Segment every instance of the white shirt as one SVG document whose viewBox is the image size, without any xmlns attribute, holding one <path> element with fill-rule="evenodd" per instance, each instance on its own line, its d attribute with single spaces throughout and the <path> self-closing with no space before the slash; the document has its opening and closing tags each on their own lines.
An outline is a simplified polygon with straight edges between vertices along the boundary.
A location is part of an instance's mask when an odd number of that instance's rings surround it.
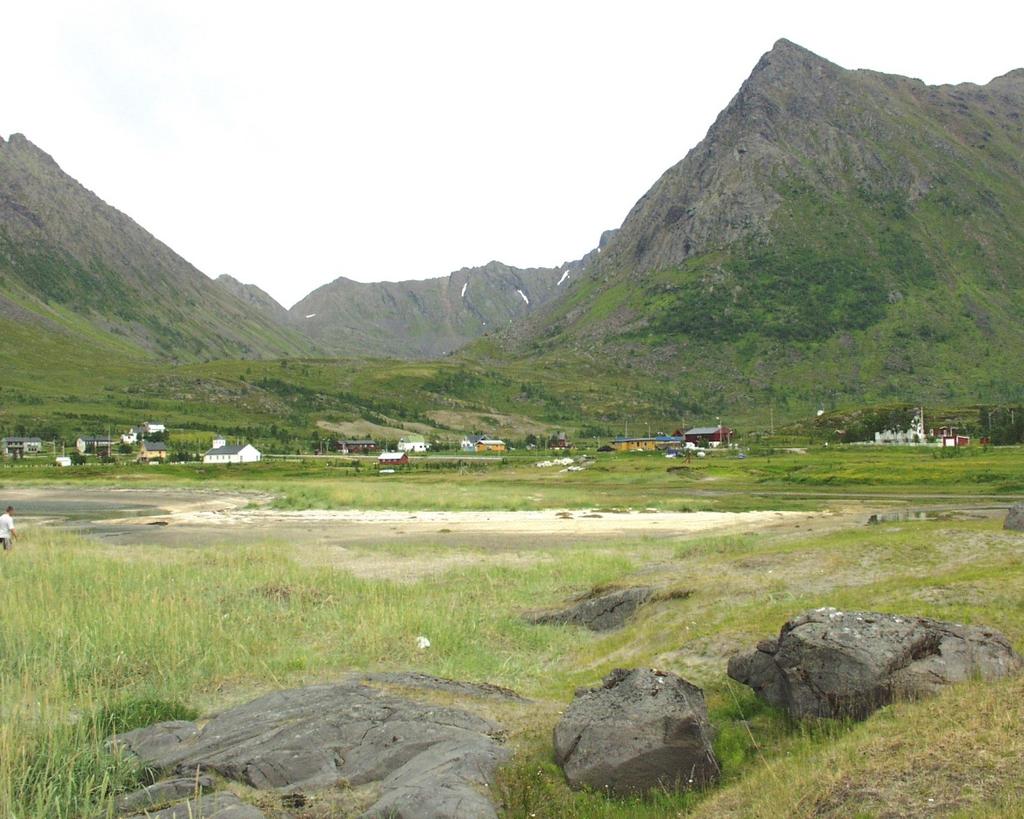
<svg viewBox="0 0 1024 819">
<path fill-rule="evenodd" d="M 2 514 L 4 515 L 0 515 L 0 539 L 11 539 L 11 533 L 15 531 L 15 526 L 14 521 L 11 515 L 7 513 Z"/>
</svg>

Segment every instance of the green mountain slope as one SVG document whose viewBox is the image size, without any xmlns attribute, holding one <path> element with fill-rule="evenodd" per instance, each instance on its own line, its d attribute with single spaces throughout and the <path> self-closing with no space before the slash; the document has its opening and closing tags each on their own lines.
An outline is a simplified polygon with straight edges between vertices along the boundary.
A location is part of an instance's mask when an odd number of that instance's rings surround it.
<svg viewBox="0 0 1024 819">
<path fill-rule="evenodd" d="M 17 133 L 0 144 L 0 317 L 68 340 L 67 354 L 84 358 L 114 350 L 175 360 L 292 355 L 310 352 L 314 346 L 294 330 L 276 324 L 216 284 L 119 211 L 113 209 L 62 171 L 53 159 Z M 5 345 L 7 355 L 30 352 Z"/>
<path fill-rule="evenodd" d="M 705 409 L 769 402 L 799 406 L 893 399 L 1019 399 L 1024 393 L 1024 375 L 1018 362 L 1024 334 L 1024 70 L 1016 70 L 987 84 L 928 87 L 919 81 L 867 71 L 847 71 L 787 41 L 780 41 L 761 61 L 700 144 L 652 186 L 562 301 L 503 336 L 502 349 L 522 359 L 573 354 L 671 376 L 694 405 Z"/>
</svg>

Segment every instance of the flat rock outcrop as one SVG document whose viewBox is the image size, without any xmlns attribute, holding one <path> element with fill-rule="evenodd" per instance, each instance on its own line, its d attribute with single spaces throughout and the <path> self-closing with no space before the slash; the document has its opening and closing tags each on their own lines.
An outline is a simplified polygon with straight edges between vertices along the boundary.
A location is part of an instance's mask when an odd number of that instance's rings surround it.
<svg viewBox="0 0 1024 819">
<path fill-rule="evenodd" d="M 314 792 L 344 785 L 354 789 L 366 785 L 371 802 L 363 816 L 416 817 L 489 817 L 497 814 L 485 791 L 496 769 L 510 754 L 499 742 L 503 732 L 499 725 L 463 710 L 406 699 L 354 681 L 275 692 L 216 715 L 202 725 L 180 721 L 166 722 L 118 735 L 112 741 L 136 754 L 143 763 L 167 775 L 185 777 L 213 773 L 255 788 L 294 792 Z"/>
<path fill-rule="evenodd" d="M 866 612 L 845 612 L 832 608 L 821 608 L 792 617 L 782 628 L 778 639 L 762 641 L 754 651 L 732 657 L 728 664 L 728 676 L 751 687 L 763 699 L 797 717 L 864 718 L 878 708 L 899 699 L 912 699 L 938 692 L 945 685 L 974 678 L 991 679 L 1019 673 L 1024 663 L 1004 636 L 992 630 L 923 618 Z"/>
<path fill-rule="evenodd" d="M 193 776 L 165 780 L 142 788 L 130 793 L 122 795 L 115 800 L 114 807 L 118 815 L 128 814 L 147 810 L 155 806 L 199 795 L 213 787 L 213 781 L 207 776 L 197 777 Z"/>
<path fill-rule="evenodd" d="M 265 814 L 256 807 L 246 804 L 233 794 L 225 792 L 192 798 L 176 805 L 153 812 L 142 813 L 129 817 L 129 819 L 266 819 Z"/>
<path fill-rule="evenodd" d="M 656 590 L 651 587 L 644 586 L 620 589 L 604 592 L 591 592 L 580 598 L 572 605 L 562 610 L 526 613 L 523 618 L 532 624 L 570 624 L 582 626 L 594 631 L 609 631 L 623 627 L 628 619 L 635 613 L 638 608 L 652 598 Z"/>
<path fill-rule="evenodd" d="M 465 697 L 482 698 L 492 698 L 522 702 L 530 702 L 530 700 L 507 688 L 487 683 L 473 683 L 442 678 L 420 672 L 369 672 L 364 674 L 357 675 L 352 679 L 395 686 L 401 688 L 420 689 Z"/>
<path fill-rule="evenodd" d="M 1003 527 L 1005 530 L 1020 531 L 1024 531 L 1024 504 L 1015 504 L 1009 508 Z"/>
<path fill-rule="evenodd" d="M 605 678 L 601 686 L 579 692 L 554 730 L 555 757 L 573 788 L 588 787 L 621 795 L 641 793 L 652 788 L 686 788 L 703 785 L 718 778 L 719 768 L 712 750 L 713 730 L 709 721 L 702 691 L 677 675 L 646 669 L 617 669 Z"/>
</svg>

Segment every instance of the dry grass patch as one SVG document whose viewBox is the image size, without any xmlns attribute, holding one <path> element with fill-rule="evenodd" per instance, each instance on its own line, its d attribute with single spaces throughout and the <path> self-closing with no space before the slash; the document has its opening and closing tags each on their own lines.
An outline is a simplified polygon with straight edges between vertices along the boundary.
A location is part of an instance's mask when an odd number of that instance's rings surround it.
<svg viewBox="0 0 1024 819">
<path fill-rule="evenodd" d="M 710 798 L 695 811 L 695 817 L 814 817 L 1021 816 L 1024 812 L 1019 803 L 1024 787 L 1021 766 L 1024 750 L 1024 678 L 957 686 L 935 699 L 891 706 L 827 745 L 804 743 L 782 758 L 762 762 L 748 777 Z"/>
</svg>

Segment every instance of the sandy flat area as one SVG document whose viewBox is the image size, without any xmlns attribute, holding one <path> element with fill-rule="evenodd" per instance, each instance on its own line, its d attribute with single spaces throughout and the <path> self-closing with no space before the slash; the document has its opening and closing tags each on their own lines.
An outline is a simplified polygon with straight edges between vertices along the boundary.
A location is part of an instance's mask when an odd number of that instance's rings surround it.
<svg viewBox="0 0 1024 819">
<path fill-rule="evenodd" d="M 734 512 L 667 512 L 650 509 L 613 511 L 591 509 L 516 511 L 490 511 L 324 510 L 282 511 L 268 509 L 268 494 L 209 490 L 183 490 L 35 487 L 8 490 L 4 495 L 24 514 L 40 522 L 74 521 L 123 530 L 156 525 L 165 530 L 249 530 L 255 532 L 299 530 L 384 536 L 391 534 L 409 535 L 445 532 L 469 534 L 503 532 L 519 535 L 568 535 L 595 536 L 688 534 L 714 530 L 757 529 L 800 522 L 804 519 L 830 517 L 829 513 L 765 511 Z"/>
<path fill-rule="evenodd" d="M 321 510 L 279 511 L 260 509 L 222 509 L 214 511 L 200 509 L 176 512 L 158 518 L 170 525 L 231 527 L 238 526 L 256 529 L 295 526 L 376 526 L 383 532 L 396 529 L 406 534 L 433 532 L 444 530 L 455 532 L 486 532 L 507 531 L 519 534 L 632 535 L 647 533 L 682 534 L 739 527 L 748 529 L 811 517 L 818 517 L 823 513 L 764 511 L 739 512 L 672 512 L 650 511 L 599 512 L 591 510 L 490 511 Z M 140 517 L 121 522 L 135 525 L 149 525 L 157 518 Z"/>
</svg>

